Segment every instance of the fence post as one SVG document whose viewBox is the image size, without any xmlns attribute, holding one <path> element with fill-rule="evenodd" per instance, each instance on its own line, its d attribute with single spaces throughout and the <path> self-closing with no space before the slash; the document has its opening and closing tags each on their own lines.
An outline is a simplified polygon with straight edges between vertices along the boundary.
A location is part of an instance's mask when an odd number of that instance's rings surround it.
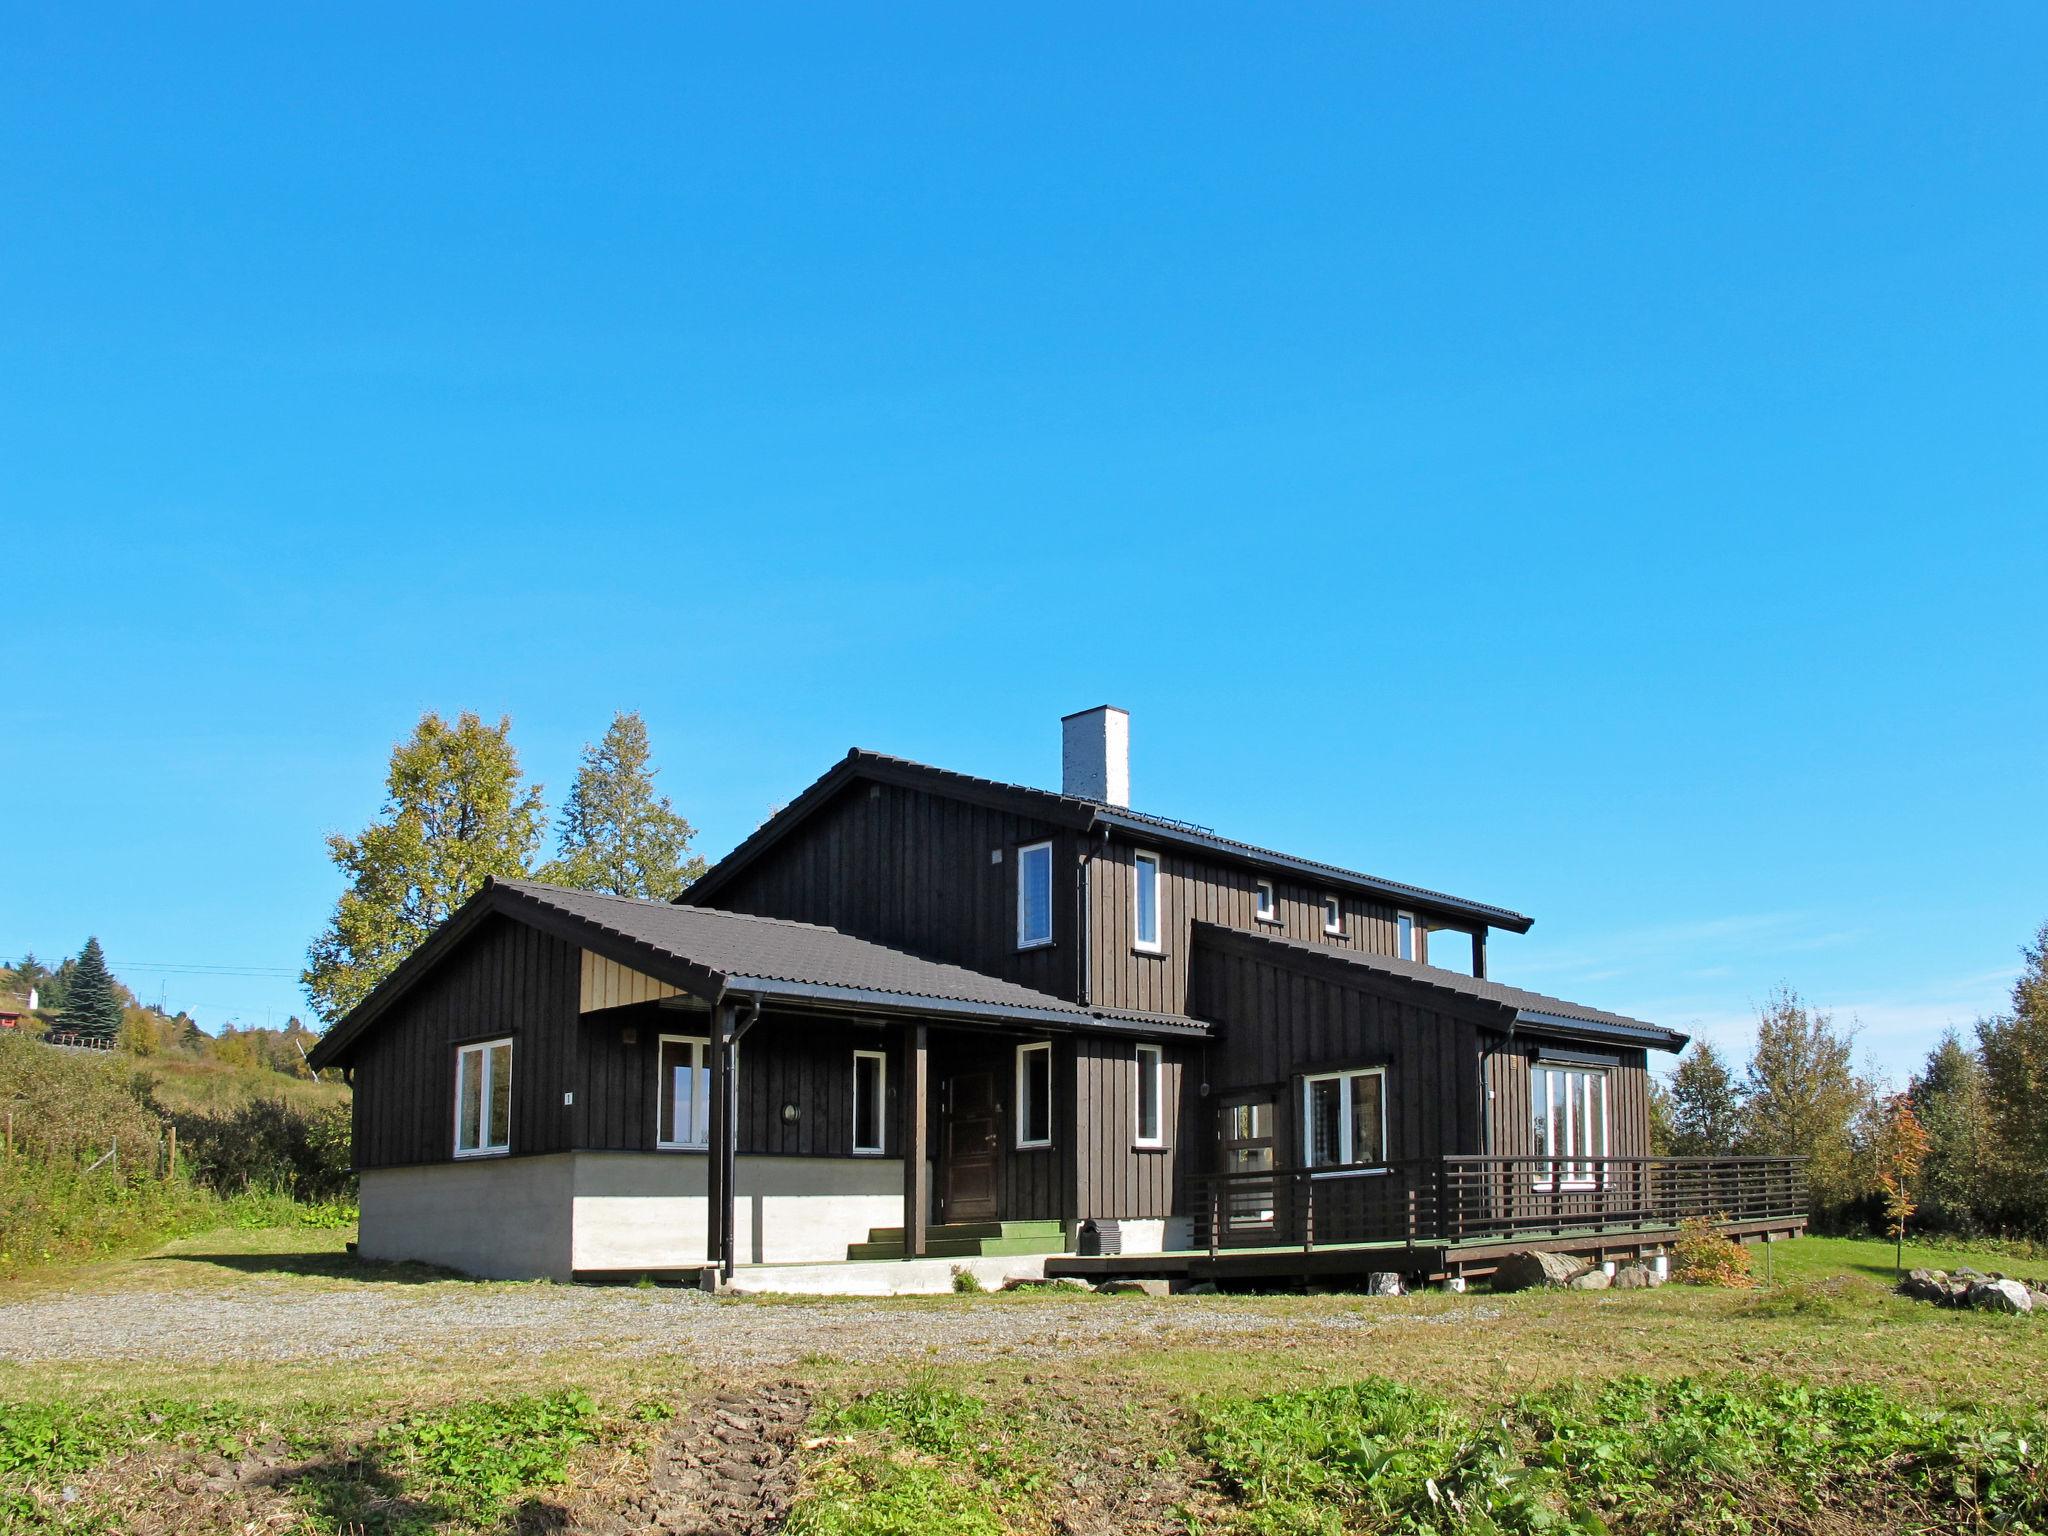
<svg viewBox="0 0 2048 1536">
<path fill-rule="evenodd" d="M 167 1157 L 165 1171 L 165 1179 L 175 1178 L 177 1152 L 177 1127 L 175 1122 L 171 1122 L 168 1128 L 167 1147 Z"/>
</svg>

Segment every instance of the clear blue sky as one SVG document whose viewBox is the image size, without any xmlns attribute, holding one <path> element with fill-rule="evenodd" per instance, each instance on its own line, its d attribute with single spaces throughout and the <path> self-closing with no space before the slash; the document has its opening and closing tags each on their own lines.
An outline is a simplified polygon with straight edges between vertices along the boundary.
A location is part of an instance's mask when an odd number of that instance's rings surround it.
<svg viewBox="0 0 2048 1536">
<path fill-rule="evenodd" d="M 0 509 L 8 572 L 0 955 L 71 952 L 96 931 L 128 980 L 215 1025 L 302 1009 L 292 972 L 337 894 L 320 838 L 375 814 L 387 749 L 424 710 L 510 712 L 526 765 L 555 799 L 615 708 L 645 712 L 671 793 L 717 856 L 854 743 L 1038 784 L 1057 778 L 1057 716 L 1108 699 L 1131 707 L 1140 806 L 1535 914 L 1532 934 L 1495 941 L 1496 975 L 1727 1039 L 1779 981 L 1860 1020 L 1874 1061 L 1902 1070 L 1945 1025 L 2003 1005 L 2020 945 L 2048 915 L 2043 656 L 2048 656 L 2048 15 L 2038 5 L 1859 6 L 1205 7 L 700 11 L 359 8 L 310 19 L 274 8 L 6 7 L 0 78 Z M 163 973 L 166 962 L 279 975 Z"/>
</svg>

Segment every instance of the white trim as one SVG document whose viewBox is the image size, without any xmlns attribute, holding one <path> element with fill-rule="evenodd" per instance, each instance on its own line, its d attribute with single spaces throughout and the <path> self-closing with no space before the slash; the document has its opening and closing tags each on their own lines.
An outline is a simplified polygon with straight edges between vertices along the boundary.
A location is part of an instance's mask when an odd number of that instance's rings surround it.
<svg viewBox="0 0 2048 1536">
<path fill-rule="evenodd" d="M 1400 910 L 1397 914 L 1396 927 L 1396 958 L 1414 961 L 1420 959 L 1418 939 L 1420 928 L 1415 913 Z"/>
<path fill-rule="evenodd" d="M 1329 936 L 1343 936 L 1345 932 L 1343 905 L 1341 896 L 1331 893 L 1325 893 L 1323 900 L 1323 932 Z M 1334 921 L 1332 917 L 1333 908 L 1335 913 Z"/>
<path fill-rule="evenodd" d="M 1256 885 L 1254 913 L 1255 921 L 1279 925 L 1282 919 L 1279 912 L 1275 882 L 1268 879 L 1259 879 Z"/>
<path fill-rule="evenodd" d="M 491 1054 L 501 1045 L 507 1050 L 507 1071 L 509 1077 L 513 1037 L 505 1036 L 465 1044 L 457 1048 L 453 1126 L 453 1158 L 464 1159 L 508 1155 L 510 1148 L 512 1104 L 509 1087 L 507 1091 L 507 1122 L 504 1142 L 492 1142 L 490 1120 L 495 1085 Z M 473 1056 L 479 1061 L 478 1144 L 467 1149 L 462 1145 L 462 1117 L 465 1060 Z"/>
<path fill-rule="evenodd" d="M 1611 1102 L 1607 1069 L 1572 1064 L 1538 1062 L 1531 1065 L 1532 1127 L 1537 1083 L 1542 1081 L 1546 1147 L 1538 1155 L 1548 1160 L 1548 1172 L 1540 1165 L 1536 1170 L 1532 1188 L 1540 1192 L 1598 1189 L 1601 1179 L 1593 1168 L 1579 1165 L 1576 1160 L 1609 1157 L 1612 1140 Z M 1597 1149 L 1579 1145 L 1578 1126 L 1581 1113 L 1591 1104 L 1591 1095 L 1596 1082 L 1600 1103 L 1601 1144 Z M 1552 1074 L 1563 1074 L 1567 1079 L 1562 1140 L 1547 1078 Z M 1580 1092 L 1573 1091 L 1572 1079 L 1580 1080 Z M 1563 1177 L 1557 1176 L 1561 1164 Z"/>
<path fill-rule="evenodd" d="M 1135 949 L 1148 953 L 1162 953 L 1164 924 L 1163 905 L 1164 894 L 1162 861 L 1157 852 L 1140 850 L 1134 854 L 1133 863 L 1134 880 L 1133 895 L 1133 944 Z M 1143 887 L 1143 869 L 1148 864 L 1152 869 L 1152 903 L 1154 934 L 1149 941 L 1144 938 L 1141 894 Z"/>
<path fill-rule="evenodd" d="M 1053 1143 L 1053 1080 L 1051 1042 L 1026 1042 L 1016 1047 L 1014 1086 L 1014 1144 L 1017 1149 L 1036 1149 L 1050 1147 Z M 1026 1090 L 1026 1057 L 1033 1053 L 1043 1053 L 1045 1058 L 1045 1112 L 1046 1134 L 1042 1139 L 1029 1138 L 1027 1132 L 1028 1096 Z"/>
<path fill-rule="evenodd" d="M 656 1047 L 656 1147 L 662 1150 L 706 1150 L 710 1144 L 708 1127 L 710 1102 L 709 1036 L 663 1033 L 658 1036 Z M 692 1103 L 692 1120 L 704 1130 L 700 1140 L 662 1139 L 661 1128 L 664 1108 L 672 1088 L 672 1081 L 662 1067 L 662 1046 L 672 1043 L 693 1045 L 697 1048 L 691 1066 L 693 1085 L 701 1085 L 702 1095 Z M 679 1122 L 681 1117 L 671 1113 L 671 1122 Z"/>
<path fill-rule="evenodd" d="M 1165 1146 L 1164 1063 L 1163 1046 L 1151 1043 L 1138 1043 L 1135 1048 L 1133 1145 L 1142 1148 L 1161 1148 Z M 1152 1082 L 1155 1123 L 1151 1136 L 1144 1135 L 1143 1123 L 1144 1081 L 1149 1072 Z"/>
<path fill-rule="evenodd" d="M 1353 1097 L 1350 1085 L 1353 1079 L 1368 1077 L 1376 1079 L 1379 1110 L 1379 1144 L 1377 1162 L 1384 1166 L 1387 1162 L 1388 1120 L 1385 1066 L 1344 1069 L 1307 1075 L 1302 1078 L 1301 1115 L 1302 1167 L 1312 1169 L 1322 1165 L 1315 1164 L 1313 1156 L 1311 1104 L 1314 1084 L 1335 1080 L 1340 1083 L 1338 1145 L 1348 1152 L 1353 1140 Z"/>
<path fill-rule="evenodd" d="M 884 1155 L 886 1139 L 886 1087 L 887 1057 L 885 1052 L 878 1050 L 856 1049 L 853 1053 L 853 1083 L 852 1088 L 853 1110 L 851 1128 L 851 1153 L 862 1156 Z M 858 1134 L 862 1101 L 860 1064 L 865 1058 L 875 1061 L 875 1090 L 877 1102 L 875 1109 L 875 1144 L 862 1146 Z"/>
<path fill-rule="evenodd" d="M 1020 950 L 1050 946 L 1054 937 L 1054 861 L 1051 840 L 1019 846 L 1017 850 L 1016 913 L 1017 946 Z M 1029 907 L 1026 897 L 1025 884 L 1031 864 L 1030 856 L 1040 850 L 1044 851 L 1045 911 L 1045 931 L 1041 934 L 1028 933 L 1025 926 Z"/>
</svg>

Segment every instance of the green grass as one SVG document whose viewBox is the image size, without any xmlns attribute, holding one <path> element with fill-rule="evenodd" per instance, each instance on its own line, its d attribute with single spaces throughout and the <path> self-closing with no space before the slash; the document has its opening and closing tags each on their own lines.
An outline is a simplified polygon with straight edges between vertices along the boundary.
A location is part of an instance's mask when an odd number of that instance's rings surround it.
<svg viewBox="0 0 2048 1536">
<path fill-rule="evenodd" d="M 1795 1241 L 1752 1248 L 1754 1274 L 1761 1280 L 1768 1269 L 1780 1280 L 1816 1281 L 1851 1275 L 1890 1284 L 1894 1277 L 1895 1248 L 1888 1240 L 1833 1237 L 1805 1237 Z M 2048 1259 L 2032 1258 L 1999 1249 L 1947 1243 L 1933 1244 L 1908 1241 L 1904 1248 L 1903 1267 L 1908 1271 L 1916 1267 L 1951 1270 L 1961 1266 L 2022 1276 L 2048 1278 Z"/>
</svg>

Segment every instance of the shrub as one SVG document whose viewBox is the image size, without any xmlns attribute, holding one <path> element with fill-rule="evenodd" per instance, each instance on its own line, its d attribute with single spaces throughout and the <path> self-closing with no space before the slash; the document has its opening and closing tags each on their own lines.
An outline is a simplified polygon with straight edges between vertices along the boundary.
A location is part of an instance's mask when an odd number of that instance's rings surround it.
<svg viewBox="0 0 2048 1536">
<path fill-rule="evenodd" d="M 1751 1256 L 1746 1249 L 1719 1231 L 1711 1218 L 1699 1217 L 1681 1221 L 1679 1236 L 1674 1245 L 1671 1278 L 1681 1283 L 1722 1288 L 1748 1288 L 1754 1284 Z"/>
<path fill-rule="evenodd" d="M 305 1201 L 328 1201 L 352 1196 L 356 1185 L 350 1165 L 350 1110 L 345 1104 L 310 1109 L 269 1098 L 246 1101 L 225 1115 L 179 1114 L 173 1117 L 196 1179 L 223 1196 L 254 1189 L 280 1191 Z"/>
</svg>

